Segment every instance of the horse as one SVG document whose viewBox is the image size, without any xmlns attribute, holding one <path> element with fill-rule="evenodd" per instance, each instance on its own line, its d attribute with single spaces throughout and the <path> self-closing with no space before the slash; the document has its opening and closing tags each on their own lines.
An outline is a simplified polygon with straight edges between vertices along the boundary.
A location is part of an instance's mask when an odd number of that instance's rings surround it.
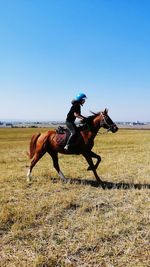
<svg viewBox="0 0 150 267">
<path fill-rule="evenodd" d="M 59 135 L 56 130 L 50 130 L 43 133 L 34 134 L 31 139 L 29 152 L 28 154 L 31 161 L 29 169 L 27 175 L 27 181 L 31 183 L 31 173 L 33 168 L 36 164 L 43 156 L 46 152 L 52 157 L 53 165 L 62 181 L 66 181 L 66 179 L 60 168 L 58 160 L 58 153 L 64 154 L 66 155 L 73 154 L 77 155 L 81 154 L 86 160 L 88 164 L 88 170 L 92 170 L 97 181 L 101 185 L 103 185 L 103 182 L 98 175 L 96 170 L 101 160 L 101 157 L 91 150 L 94 145 L 94 139 L 98 133 L 99 130 L 102 126 L 106 131 L 110 131 L 113 133 L 117 132 L 118 128 L 117 126 L 108 115 L 108 111 L 105 107 L 105 110 L 101 112 L 96 113 L 92 112 L 92 114 L 86 118 L 86 126 L 80 129 L 73 146 L 70 150 L 65 150 L 64 147 L 67 140 L 62 144 L 57 141 Z M 94 158 L 98 161 L 94 164 L 92 158 Z M 83 121 L 84 123 L 84 118 Z"/>
</svg>

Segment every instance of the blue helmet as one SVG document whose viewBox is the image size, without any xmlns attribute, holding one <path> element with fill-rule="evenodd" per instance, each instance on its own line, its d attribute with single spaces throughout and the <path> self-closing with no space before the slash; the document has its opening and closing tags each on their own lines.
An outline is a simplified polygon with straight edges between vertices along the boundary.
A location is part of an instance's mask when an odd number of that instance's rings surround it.
<svg viewBox="0 0 150 267">
<path fill-rule="evenodd" d="M 79 93 L 75 98 L 76 101 L 80 101 L 87 98 L 85 94 L 83 93 Z"/>
</svg>

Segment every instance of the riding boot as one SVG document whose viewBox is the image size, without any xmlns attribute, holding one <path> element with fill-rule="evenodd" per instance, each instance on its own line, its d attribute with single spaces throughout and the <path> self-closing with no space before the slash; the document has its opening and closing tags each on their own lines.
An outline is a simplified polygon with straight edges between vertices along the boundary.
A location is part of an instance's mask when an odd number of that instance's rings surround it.
<svg viewBox="0 0 150 267">
<path fill-rule="evenodd" d="M 75 135 L 70 135 L 70 137 L 69 137 L 67 142 L 64 148 L 64 149 L 68 150 L 72 145 L 75 138 Z"/>
</svg>

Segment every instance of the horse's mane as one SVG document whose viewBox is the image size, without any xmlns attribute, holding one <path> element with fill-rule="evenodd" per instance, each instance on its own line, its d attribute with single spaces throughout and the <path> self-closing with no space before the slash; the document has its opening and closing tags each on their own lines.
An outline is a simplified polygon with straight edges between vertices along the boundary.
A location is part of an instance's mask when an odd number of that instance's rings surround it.
<svg viewBox="0 0 150 267">
<path fill-rule="evenodd" d="M 81 122 L 82 123 L 84 124 L 85 122 L 91 124 L 94 118 L 95 118 L 99 115 L 100 115 L 101 112 L 98 112 L 96 113 L 92 111 L 89 111 L 93 114 L 91 115 L 86 117 L 86 119 L 82 119 Z"/>
<path fill-rule="evenodd" d="M 89 120 L 92 119 L 93 119 L 99 115 L 100 115 L 101 112 L 96 112 L 96 113 L 92 111 L 89 111 L 93 114 L 87 117 Z"/>
<path fill-rule="evenodd" d="M 106 107 L 104 111 L 96 112 L 96 113 L 92 111 L 89 111 L 93 114 L 89 116 L 86 118 L 90 119 L 93 119 L 102 113 L 104 114 L 108 114 L 108 110 Z"/>
<path fill-rule="evenodd" d="M 96 112 L 96 113 L 92 111 L 89 111 L 93 114 L 89 116 L 82 120 L 81 123 L 86 123 L 84 122 L 88 123 L 86 122 L 91 123 L 92 123 L 93 119 L 94 119 L 99 115 L 102 113 L 105 114 L 103 113 L 107 114 L 108 113 L 108 109 L 103 110 L 105 111 Z"/>
</svg>

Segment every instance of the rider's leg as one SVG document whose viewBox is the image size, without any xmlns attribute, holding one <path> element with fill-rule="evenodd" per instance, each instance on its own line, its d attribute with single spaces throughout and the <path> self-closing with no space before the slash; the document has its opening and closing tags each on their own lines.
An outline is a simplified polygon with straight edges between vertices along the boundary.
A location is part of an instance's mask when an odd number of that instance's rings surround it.
<svg viewBox="0 0 150 267">
<path fill-rule="evenodd" d="M 73 143 L 74 138 L 76 134 L 76 125 L 74 123 L 70 122 L 66 122 L 66 125 L 70 132 L 70 135 L 68 139 L 67 143 L 64 148 L 67 149 L 69 148 L 67 147 L 71 146 L 69 145 Z"/>
</svg>

